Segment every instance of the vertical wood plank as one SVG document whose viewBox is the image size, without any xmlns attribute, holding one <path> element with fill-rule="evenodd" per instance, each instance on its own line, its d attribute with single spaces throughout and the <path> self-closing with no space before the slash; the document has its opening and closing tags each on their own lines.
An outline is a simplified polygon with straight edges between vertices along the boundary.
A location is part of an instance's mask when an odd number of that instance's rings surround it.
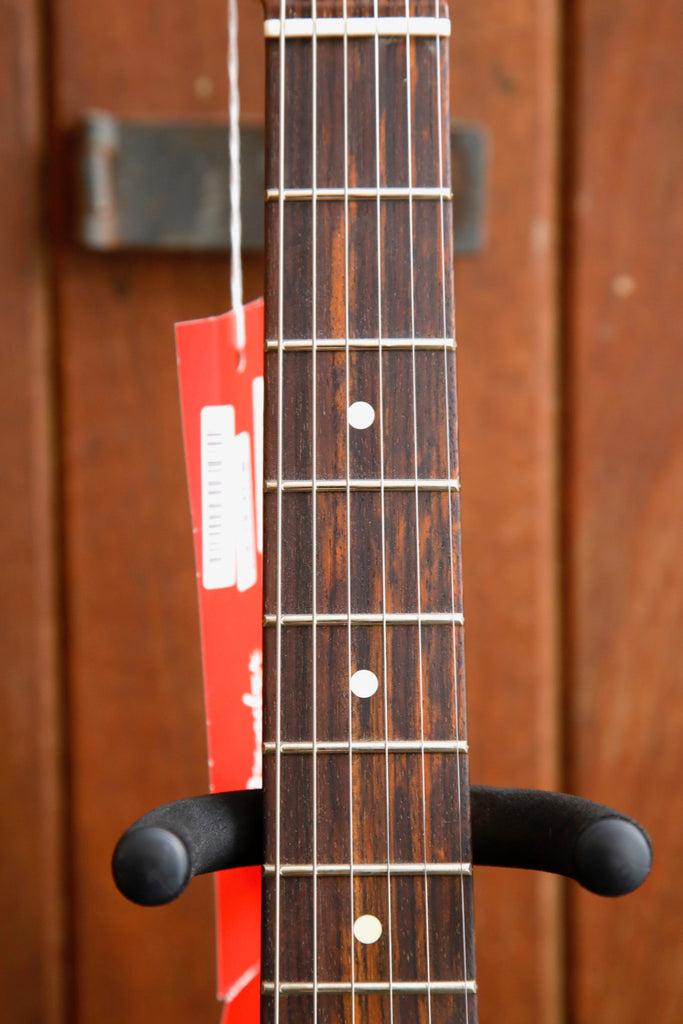
<svg viewBox="0 0 683 1024">
<path fill-rule="evenodd" d="M 57 271 L 61 340 L 60 380 L 63 398 L 70 746 L 73 844 L 72 881 L 76 985 L 72 1020 L 109 1022 L 217 1020 L 212 884 L 209 878 L 197 880 L 179 903 L 152 913 L 126 903 L 112 885 L 109 864 L 116 838 L 131 821 L 158 803 L 206 791 L 208 785 L 192 538 L 182 450 L 172 322 L 220 312 L 229 305 L 227 259 L 198 256 L 100 255 L 77 250 L 70 240 L 64 200 Z M 61 180 L 66 180 L 68 135 L 85 109 L 99 107 L 118 115 L 152 117 L 226 116 L 226 7 L 221 0 L 196 5 L 129 0 L 108 7 L 77 0 L 53 3 L 56 118 L 61 150 L 56 154 Z M 257 4 L 243 5 L 242 51 L 260 53 L 262 12 Z M 260 116 L 263 90 L 254 66 L 243 60 L 244 115 Z M 246 296 L 260 292 L 258 263 L 248 267 Z"/>
<path fill-rule="evenodd" d="M 569 497 L 567 535 L 570 546 L 569 745 L 572 788 L 582 795 L 603 801 L 641 819 L 653 837 L 655 856 L 652 876 L 638 893 L 618 902 L 596 900 L 573 890 L 571 897 L 572 1021 L 632 1024 L 645 1020 L 674 1023 L 683 1013 L 681 918 L 683 914 L 680 750 L 683 725 L 682 625 L 683 422 L 680 278 L 683 208 L 680 129 L 683 10 L 677 0 L 663 0 L 654 7 L 631 0 L 615 5 L 603 0 L 581 0 L 571 24 L 573 133 L 573 169 L 569 355 Z"/>
<path fill-rule="evenodd" d="M 3 1017 L 19 1023 L 41 1020 L 49 1024 L 65 1024 L 65 894 L 63 886 L 64 832 L 57 599 L 53 425 L 54 399 L 51 366 L 50 296 L 43 179 L 47 124 L 44 96 L 41 3 L 6 0 L 0 6 L 0 196 L 0 438 L 0 473 L 3 507 L 0 553 L 3 575 L 0 591 L 0 719 L 3 738 L 0 756 L 0 831 L 3 847 L 0 881 L 0 984 Z"/>
<path fill-rule="evenodd" d="M 170 326 L 173 318 L 200 315 L 226 305 L 225 261 L 160 257 L 95 257 L 62 245 L 59 292 L 62 317 L 70 657 L 74 805 L 77 1020 L 136 1020 L 150 1012 L 170 1022 L 213 1015 L 210 885 L 198 881 L 177 906 L 152 914 L 124 905 L 111 887 L 107 861 L 116 836 L 129 820 L 155 803 L 206 788 L 191 546 L 181 456 Z M 523 0 L 472 5 L 453 0 L 453 113 L 486 123 L 495 142 L 492 172 L 489 245 L 482 257 L 459 264 L 456 280 L 462 381 L 465 584 L 473 762 L 477 781 L 551 787 L 557 778 L 554 559 L 554 227 L 555 5 Z M 201 21 L 187 5 L 123 1 L 105 12 L 83 0 L 61 0 L 54 8 L 57 49 L 57 114 L 60 131 L 68 131 L 83 108 L 99 105 L 121 114 L 180 115 L 224 112 L 224 48 L 215 28 L 224 21 L 223 5 L 213 1 L 202 8 Z M 554 884 L 527 876 L 511 877 L 490 870 L 478 872 L 478 947 L 481 1021 L 559 1020 L 557 913 Z M 259 5 L 244 4 L 242 10 L 242 52 L 261 54 Z M 254 59 L 243 91 L 253 115 L 262 112 L 261 64 Z"/>
<path fill-rule="evenodd" d="M 451 109 L 454 116 L 481 122 L 489 132 L 488 241 L 482 254 L 456 262 L 456 311 L 460 396 L 465 626 L 472 779 L 478 783 L 558 788 L 557 519 L 556 292 L 558 61 L 557 3 L 532 0 L 487 0 L 486 4 L 452 0 Z M 561 922 L 558 885 L 552 878 L 479 868 L 475 872 L 475 916 L 479 1011 L 482 1024 L 562 1021 Z"/>
</svg>

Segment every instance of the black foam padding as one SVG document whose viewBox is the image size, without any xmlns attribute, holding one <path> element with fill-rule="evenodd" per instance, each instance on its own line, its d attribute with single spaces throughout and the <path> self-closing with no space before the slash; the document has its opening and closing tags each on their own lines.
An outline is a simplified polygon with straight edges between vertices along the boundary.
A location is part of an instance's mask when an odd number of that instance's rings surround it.
<svg viewBox="0 0 683 1024">
<path fill-rule="evenodd" d="M 165 904 L 176 898 L 185 888 L 190 879 L 190 859 L 185 845 L 174 833 L 162 828 L 151 826 L 131 830 L 124 834 L 117 845 L 112 862 L 112 868 L 118 889 L 129 899 L 141 905 L 154 906 Z"/>
<path fill-rule="evenodd" d="M 649 873 L 652 862 L 652 851 L 649 841 L 641 829 L 629 820 L 621 818 L 604 818 L 590 824 L 581 833 L 577 840 L 574 851 L 577 880 L 590 891 L 604 896 L 619 896 L 630 892 L 640 886 Z"/>
<path fill-rule="evenodd" d="M 261 790 L 202 795 L 166 804 L 149 812 L 133 824 L 121 838 L 114 852 L 112 867 L 115 881 L 123 895 L 135 902 L 144 905 L 158 905 L 169 902 L 179 896 L 193 876 L 208 872 L 262 863 L 263 835 Z"/>
<path fill-rule="evenodd" d="M 473 860 L 475 864 L 522 868 L 557 873 L 574 879 L 594 893 L 607 896 L 623 895 L 638 887 L 649 873 L 652 860 L 652 847 L 646 832 L 638 823 L 610 808 L 573 796 L 542 791 L 472 786 L 471 809 Z"/>
<path fill-rule="evenodd" d="M 653 858 L 649 836 L 638 823 L 609 808 L 576 797 L 542 791 L 473 786 L 471 790 L 472 858 L 474 864 L 541 870 L 573 878 L 594 893 L 607 896 L 623 895 L 638 887 L 648 875 Z M 205 795 L 164 805 L 143 816 L 122 836 L 115 850 L 112 864 L 115 881 L 123 894 L 141 905 L 159 905 L 177 898 L 194 875 L 236 867 L 263 863 L 262 791 L 255 790 Z"/>
</svg>

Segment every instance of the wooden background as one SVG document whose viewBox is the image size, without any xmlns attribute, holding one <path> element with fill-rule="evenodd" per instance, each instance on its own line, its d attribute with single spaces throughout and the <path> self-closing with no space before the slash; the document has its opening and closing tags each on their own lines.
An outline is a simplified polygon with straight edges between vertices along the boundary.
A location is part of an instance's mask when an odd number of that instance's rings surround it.
<svg viewBox="0 0 683 1024">
<path fill-rule="evenodd" d="M 487 126 L 491 149 L 487 246 L 456 266 L 462 444 L 465 597 L 473 781 L 558 788 L 609 803 L 643 820 L 655 841 L 655 871 L 640 892 L 620 901 L 604 901 L 547 878 L 480 868 L 475 879 L 481 1024 L 672 1024 L 683 1016 L 681 840 L 683 418 L 679 290 L 682 221 L 680 141 L 683 10 L 678 0 L 478 0 L 452 0 L 452 111 Z M 71 138 L 82 111 L 96 106 L 122 116 L 219 116 L 226 110 L 223 0 L 123 0 L 104 6 L 85 0 L 0 0 L 0 406 L 3 527 L 0 533 L 0 720 L 3 726 L 0 785 L 0 1002 L 4 1019 L 20 1024 L 136 1024 L 215 1021 L 211 881 L 199 879 L 177 905 L 149 912 L 120 899 L 109 877 L 109 857 L 120 830 L 152 805 L 206 790 L 206 773 L 194 574 L 176 389 L 172 322 L 222 311 L 227 306 L 227 267 L 223 258 L 88 254 L 71 242 Z M 259 119 L 263 106 L 261 8 L 241 3 L 244 113 Z M 248 295 L 260 291 L 261 265 L 248 264 Z"/>
</svg>

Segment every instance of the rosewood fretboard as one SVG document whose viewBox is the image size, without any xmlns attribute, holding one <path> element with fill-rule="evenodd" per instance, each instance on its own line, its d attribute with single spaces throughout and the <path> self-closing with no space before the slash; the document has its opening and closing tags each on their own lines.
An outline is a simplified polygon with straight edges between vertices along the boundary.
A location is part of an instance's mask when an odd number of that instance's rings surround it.
<svg viewBox="0 0 683 1024">
<path fill-rule="evenodd" d="M 475 1024 L 475 1002 L 459 545 L 459 496 L 456 425 L 446 21 L 432 3 L 335 4 L 266 4 L 268 87 L 265 508 L 264 759 L 266 862 L 264 867 L 262 1024 Z"/>
</svg>

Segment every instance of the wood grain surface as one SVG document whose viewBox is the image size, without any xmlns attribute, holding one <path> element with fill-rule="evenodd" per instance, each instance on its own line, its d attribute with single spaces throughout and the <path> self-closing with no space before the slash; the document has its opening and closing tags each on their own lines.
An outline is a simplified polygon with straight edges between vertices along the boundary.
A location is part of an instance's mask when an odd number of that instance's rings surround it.
<svg viewBox="0 0 683 1024">
<path fill-rule="evenodd" d="M 418 199 L 279 199 L 271 197 L 266 214 L 266 323 L 264 561 L 264 810 L 266 871 L 263 886 L 262 1020 L 295 1023 L 351 1020 L 353 999 L 359 1020 L 454 1024 L 477 1019 L 473 994 L 368 992 L 354 996 L 317 991 L 317 984 L 462 983 L 474 980 L 471 876 L 468 870 L 427 875 L 425 867 L 469 863 L 469 783 L 465 753 L 420 751 L 420 740 L 465 741 L 462 626 L 447 617 L 461 614 L 459 501 L 456 488 L 438 489 L 434 481 L 458 477 L 450 203 L 434 197 Z M 284 60 L 278 40 L 267 42 L 267 190 L 345 188 L 346 172 L 343 102 L 348 89 L 349 187 L 438 188 L 449 181 L 448 138 L 447 43 L 389 38 L 349 40 L 346 78 L 343 40 L 288 40 Z M 366 700 L 352 696 L 348 679 L 359 669 L 372 669 L 378 680 L 378 691 Z M 354 920 L 371 913 L 383 924 L 379 941 L 366 945 L 352 938 Z M 445 616 L 444 626 L 382 624 L 383 613 Z M 359 399 L 371 404 L 375 419 L 365 430 L 355 430 L 346 409 Z M 318 743 L 379 742 L 379 752 L 318 752 Z M 278 616 L 342 615 L 337 625 L 279 625 Z M 424 349 L 382 347 L 382 340 L 415 338 L 430 344 Z M 316 985 L 315 993 L 271 994 L 278 986 Z M 384 751 L 383 742 L 413 741 L 418 752 Z M 352 484 L 319 491 L 318 483 L 347 479 L 370 485 L 360 490 Z M 376 624 L 351 624 L 346 614 L 379 616 Z M 402 875 L 373 870 L 367 865 L 402 865 Z M 311 877 L 313 865 L 333 866 L 337 874 Z M 281 751 L 281 742 L 309 744 L 312 749 Z M 382 6 L 383 13 L 404 13 L 401 2 Z M 395 490 L 395 480 L 416 480 L 415 488 Z M 284 345 L 299 338 L 309 342 L 298 351 Z M 357 4 L 354 13 L 368 15 L 368 5 Z"/>
<path fill-rule="evenodd" d="M 528 0 L 488 0 L 483 4 L 456 2 L 450 6 L 454 29 L 451 45 L 451 111 L 482 123 L 489 133 L 489 165 L 487 181 L 487 242 L 480 256 L 457 261 L 455 276 L 463 526 L 463 578 L 472 780 L 479 783 L 562 789 L 562 754 L 559 740 L 558 569 L 557 511 L 559 502 L 557 332 L 558 227 L 559 5 Z M 558 1023 L 565 1019 L 563 929 L 559 884 L 551 877 L 485 868 L 475 872 L 475 913 L 479 1013 L 482 1024 Z"/>
<path fill-rule="evenodd" d="M 62 201 L 63 220 L 58 245 L 58 285 L 64 498 L 66 554 L 71 790 L 73 944 L 76 984 L 68 1021 L 215 1020 L 219 1011 L 215 999 L 213 896 L 210 878 L 201 879 L 184 900 L 150 916 L 122 900 L 112 885 L 109 863 L 119 830 L 153 804 L 207 790 L 206 750 L 192 538 L 183 459 L 172 324 L 176 321 L 219 312 L 228 306 L 228 270 L 225 259 L 141 255 L 104 257 L 79 251 L 71 241 L 70 207 Z M 224 3 L 205 2 L 200 13 L 184 4 L 127 3 L 109 11 L 78 0 L 54 4 L 55 117 L 59 130 L 58 164 L 66 177 L 70 135 L 85 108 L 100 107 L 124 116 L 193 117 L 226 111 Z M 245 92 L 245 112 L 261 113 L 263 87 L 256 81 Z M 260 273 L 247 267 L 246 295 L 261 293 Z M 243 27 L 243 46 L 249 46 L 249 27 Z"/>
<path fill-rule="evenodd" d="M 570 906 L 570 950 L 572 966 L 572 1021 L 634 1024 L 645 1019 L 671 1024 L 683 1015 L 683 917 L 681 799 L 683 695 L 683 333 L 680 320 L 683 243 L 683 201 L 681 148 L 683 9 L 673 0 L 666 0 L 650 10 L 635 0 L 618 5 L 582 0 L 572 21 L 573 129 L 571 231 L 572 274 L 568 302 L 571 345 L 567 350 L 568 538 L 570 552 L 567 705 L 568 778 L 573 789 L 641 819 L 655 844 L 653 874 L 638 893 L 616 903 L 592 900 L 573 889 Z"/>
<path fill-rule="evenodd" d="M 48 208 L 44 170 L 48 147 L 48 116 L 44 101 L 43 32 L 40 4 L 11 0 L 0 5 L 0 438 L 0 479 L 2 498 L 0 617 L 0 834 L 2 838 L 2 876 L 0 883 L 0 1001 L 6 1020 L 62 1024 L 69 978 L 67 889 L 64 876 L 65 856 L 64 779 L 57 542 L 59 530 L 55 453 L 56 431 L 51 311 L 50 255 L 44 242 Z"/>
<path fill-rule="evenodd" d="M 681 509 L 680 343 L 676 245 L 680 245 L 680 4 L 549 0 L 452 0 L 451 113 L 483 124 L 489 133 L 488 240 L 481 255 L 457 261 L 456 280 L 461 439 L 464 581 L 472 774 L 476 782 L 569 789 L 640 817 L 655 841 L 655 869 L 642 891 L 621 901 L 600 901 L 571 889 L 565 923 L 561 888 L 553 880 L 494 869 L 477 870 L 474 889 L 481 1024 L 575 1024 L 679 1020 L 681 1013 L 680 957 Z M 3 491 L 0 712 L 4 728 L 0 811 L 6 867 L 0 878 L 0 978 L 3 1017 L 19 1024 L 216 1021 L 211 882 L 200 878 L 177 905 L 153 912 L 127 905 L 112 887 L 108 862 L 118 833 L 153 804 L 205 791 L 207 783 L 192 542 L 182 460 L 172 335 L 173 320 L 219 312 L 229 304 L 226 261 L 205 256 L 97 255 L 72 243 L 71 138 L 81 112 L 95 106 L 125 117 L 226 116 L 224 0 L 201 4 L 123 0 L 107 7 L 79 0 L 0 3 L 0 235 L 2 479 Z M 264 116 L 262 6 L 240 2 L 243 110 L 254 121 Z M 262 292 L 262 266 L 247 265 L 247 296 Z M 63 722 L 68 728 L 68 776 L 61 767 Z"/>
</svg>

